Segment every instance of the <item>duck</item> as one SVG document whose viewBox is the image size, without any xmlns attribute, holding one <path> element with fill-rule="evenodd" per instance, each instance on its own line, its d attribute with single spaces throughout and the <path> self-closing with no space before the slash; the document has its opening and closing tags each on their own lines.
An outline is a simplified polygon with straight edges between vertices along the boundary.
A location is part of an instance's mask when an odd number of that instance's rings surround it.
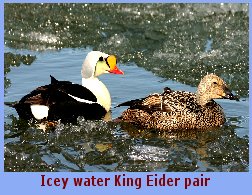
<svg viewBox="0 0 252 195">
<path fill-rule="evenodd" d="M 122 112 L 121 116 L 116 120 L 132 124 L 145 129 L 151 129 L 161 131 L 191 130 L 194 129 L 203 130 L 215 128 L 222 126 L 226 120 L 222 107 L 213 99 L 222 99 L 239 100 L 238 96 L 232 94 L 226 83 L 219 77 L 211 72 L 202 78 L 195 93 L 184 91 L 178 91 L 172 90 L 168 87 L 165 87 L 162 93 L 155 93 L 143 98 L 129 101 L 120 104 L 116 107 L 125 106 L 129 106 L 129 108 Z"/>
<path fill-rule="evenodd" d="M 117 60 L 115 55 L 111 55 L 98 51 L 90 51 L 87 55 L 83 62 L 81 71 L 82 79 L 82 85 L 73 83 L 69 81 L 60 81 L 50 75 L 51 79 L 51 83 L 47 85 L 41 86 L 35 89 L 20 99 L 20 101 L 12 103 L 6 102 L 5 104 L 11 107 L 15 108 L 20 118 L 27 120 L 34 119 L 39 121 L 43 120 L 52 121 L 71 122 L 76 121 L 77 117 L 82 116 L 87 120 L 97 120 L 101 119 L 110 111 L 111 103 L 111 97 L 107 88 L 98 78 L 98 76 L 108 73 L 115 74 L 124 74 L 124 72 L 117 67 Z"/>
</svg>

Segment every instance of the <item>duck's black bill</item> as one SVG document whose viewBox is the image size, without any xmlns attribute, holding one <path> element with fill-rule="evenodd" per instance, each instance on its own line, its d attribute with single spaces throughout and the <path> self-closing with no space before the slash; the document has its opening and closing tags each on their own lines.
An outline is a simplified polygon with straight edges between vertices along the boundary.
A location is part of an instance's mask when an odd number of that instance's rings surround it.
<svg viewBox="0 0 252 195">
<path fill-rule="evenodd" d="M 239 96 L 235 95 L 233 95 L 229 90 L 225 92 L 226 95 L 222 97 L 225 99 L 227 99 L 239 101 Z"/>
</svg>

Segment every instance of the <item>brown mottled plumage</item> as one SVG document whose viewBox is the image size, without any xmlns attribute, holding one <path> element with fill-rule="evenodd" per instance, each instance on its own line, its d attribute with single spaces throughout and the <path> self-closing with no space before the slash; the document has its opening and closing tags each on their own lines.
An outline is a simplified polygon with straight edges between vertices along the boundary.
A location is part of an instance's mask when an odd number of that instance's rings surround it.
<svg viewBox="0 0 252 195">
<path fill-rule="evenodd" d="M 212 99 L 219 99 L 223 98 L 230 99 L 234 99 L 238 100 L 238 98 L 232 94 L 223 80 L 214 74 L 209 74 L 202 79 L 198 87 L 196 94 L 194 93 L 182 91 L 174 91 L 169 88 L 165 88 L 163 93 L 159 94 L 152 94 L 145 98 L 134 100 L 120 104 L 119 106 L 131 106 L 125 111 L 124 111 L 119 119 L 123 121 L 129 122 L 142 127 L 150 129 L 169 130 L 167 131 L 182 129 L 208 129 L 214 127 L 218 127 L 224 124 L 225 120 L 225 116 L 221 107 Z"/>
</svg>

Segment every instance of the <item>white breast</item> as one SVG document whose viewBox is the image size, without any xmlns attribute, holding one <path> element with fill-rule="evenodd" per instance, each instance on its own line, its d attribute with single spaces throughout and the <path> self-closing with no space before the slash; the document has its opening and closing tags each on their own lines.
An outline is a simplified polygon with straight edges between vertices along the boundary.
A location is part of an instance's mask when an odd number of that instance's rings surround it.
<svg viewBox="0 0 252 195">
<path fill-rule="evenodd" d="M 104 107 L 107 112 L 110 110 L 111 104 L 111 99 L 110 94 L 108 90 L 104 84 L 97 78 L 92 78 L 86 79 L 82 78 L 82 85 L 88 89 L 96 96 L 97 100 L 97 101 L 100 105 Z"/>
</svg>

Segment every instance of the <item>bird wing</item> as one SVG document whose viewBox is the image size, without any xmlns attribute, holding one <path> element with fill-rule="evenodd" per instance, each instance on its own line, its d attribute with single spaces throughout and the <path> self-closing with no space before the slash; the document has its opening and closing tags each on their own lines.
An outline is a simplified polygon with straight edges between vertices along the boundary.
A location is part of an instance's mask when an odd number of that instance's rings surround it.
<svg viewBox="0 0 252 195">
<path fill-rule="evenodd" d="M 131 110 L 132 109 L 138 109 L 146 111 L 150 113 L 151 112 L 158 111 L 162 110 L 167 112 L 169 111 L 169 107 L 165 106 L 163 103 L 163 96 L 168 94 L 172 92 L 172 90 L 171 89 L 166 87 L 165 89 L 164 87 L 164 92 L 160 94 L 156 93 L 154 93 L 144 98 L 138 99 L 133 100 L 122 103 L 117 106 L 117 107 L 124 106 L 129 106 Z"/>
<path fill-rule="evenodd" d="M 31 104 L 48 105 L 57 103 L 62 102 L 66 102 L 75 101 L 77 100 L 72 98 L 73 96 L 79 99 L 80 99 L 92 102 L 97 102 L 97 99 L 93 93 L 88 89 L 78 84 L 74 84 L 68 81 L 59 81 L 55 79 L 55 78 L 51 76 L 51 84 L 39 87 L 34 90 L 25 96 L 19 101 L 21 102 Z"/>
<path fill-rule="evenodd" d="M 144 98 L 140 99 L 133 100 L 117 105 L 120 106 L 130 106 L 130 109 L 138 109 L 146 111 L 150 113 L 157 112 L 157 111 L 164 112 L 174 112 L 185 111 L 186 108 L 189 111 L 194 111 L 199 106 L 196 102 L 196 98 L 195 94 L 189 92 L 181 91 L 174 91 L 169 88 L 165 88 L 163 93 L 160 94 L 156 93 L 150 95 Z"/>
</svg>

